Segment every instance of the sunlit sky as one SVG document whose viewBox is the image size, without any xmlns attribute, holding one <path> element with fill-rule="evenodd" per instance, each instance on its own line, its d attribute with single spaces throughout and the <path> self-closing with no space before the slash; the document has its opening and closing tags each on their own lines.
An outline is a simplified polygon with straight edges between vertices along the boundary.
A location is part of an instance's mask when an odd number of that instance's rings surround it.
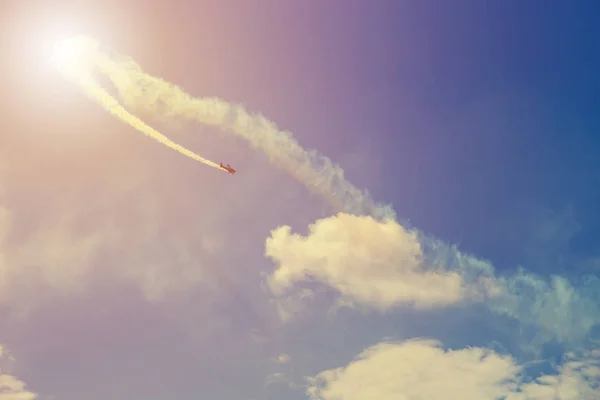
<svg viewBox="0 0 600 400">
<path fill-rule="evenodd" d="M 226 1 L 116 2 L 16 3 L 0 13 L 2 50 L 0 136 L 0 396 L 3 400 L 207 399 L 284 400 L 523 399 L 600 400 L 600 113 L 600 5 L 593 1 L 341 1 Z M 146 73 L 174 83 L 194 97 L 215 97 L 263 116 L 294 137 L 278 139 L 250 124 L 242 134 L 180 118 L 173 110 L 146 107 L 156 94 L 151 87 L 129 107 L 137 116 L 172 139 L 208 159 L 231 164 L 238 172 L 232 176 L 194 161 L 151 140 L 110 115 L 53 69 L 46 50 L 59 39 L 83 33 L 136 61 Z M 320 165 L 298 164 L 290 139 L 343 168 L 343 177 Z M 343 192 L 353 185 L 374 199 L 374 212 L 351 214 L 359 194 Z M 379 218 L 377 212 L 387 205 L 395 210 L 396 220 Z"/>
</svg>

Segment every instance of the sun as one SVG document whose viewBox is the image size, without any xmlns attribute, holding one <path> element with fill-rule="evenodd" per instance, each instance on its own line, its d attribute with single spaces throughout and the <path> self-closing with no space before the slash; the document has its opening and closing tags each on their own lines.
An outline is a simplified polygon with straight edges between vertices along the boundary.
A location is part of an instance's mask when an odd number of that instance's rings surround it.
<svg viewBox="0 0 600 400">
<path fill-rule="evenodd" d="M 62 67 L 63 65 L 67 65 L 73 62 L 73 58 L 75 57 L 75 53 L 71 42 L 68 39 L 62 38 L 52 44 L 48 50 L 50 61 L 52 65 L 58 68 Z"/>
<path fill-rule="evenodd" d="M 83 66 L 86 60 L 85 43 L 85 37 L 77 36 L 71 36 L 69 37 L 54 38 L 47 42 L 46 55 L 51 66 L 60 72 L 65 73 L 75 72 Z"/>
</svg>

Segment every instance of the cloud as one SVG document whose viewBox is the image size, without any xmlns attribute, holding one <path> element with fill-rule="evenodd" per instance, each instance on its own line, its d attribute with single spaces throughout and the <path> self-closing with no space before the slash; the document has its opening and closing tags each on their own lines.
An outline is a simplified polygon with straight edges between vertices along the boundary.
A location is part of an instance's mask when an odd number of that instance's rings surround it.
<svg viewBox="0 0 600 400">
<path fill-rule="evenodd" d="M 265 381 L 265 387 L 277 384 L 290 389 L 294 389 L 307 388 L 304 379 L 296 380 L 293 365 L 291 365 L 291 357 L 287 354 L 284 353 L 271 360 L 276 364 L 284 371 L 274 372 L 267 375 Z"/>
<path fill-rule="evenodd" d="M 28 391 L 25 387 L 25 383 L 11 375 L 4 374 L 0 374 L 0 400 L 30 400 L 34 399 L 38 397 L 35 393 Z"/>
<path fill-rule="evenodd" d="M 64 292 L 80 292 L 86 288 L 87 275 L 92 267 L 94 257 L 111 236 L 109 231 L 104 231 L 102 227 L 92 232 L 78 235 L 71 227 L 69 221 L 64 220 L 56 224 L 42 227 L 31 236 L 21 245 L 10 251 L 10 263 L 16 267 L 23 269 L 34 270 L 39 273 L 35 276 L 49 286 Z"/>
<path fill-rule="evenodd" d="M 17 203 L 0 204 L 0 303 L 10 304 L 12 310 L 20 313 L 29 311 L 44 298 L 46 294 L 79 295 L 88 291 L 93 280 L 99 277 L 115 282 L 121 282 L 136 285 L 146 300 L 153 302 L 160 301 L 175 293 L 181 293 L 197 288 L 207 278 L 197 263 L 202 254 L 211 254 L 220 250 L 218 238 L 214 235 L 204 234 L 198 242 L 186 231 L 187 225 L 170 223 L 169 208 L 165 208 L 157 194 L 149 194 L 149 188 L 142 185 L 140 180 L 125 193 L 116 190 L 93 199 L 85 198 L 86 193 L 77 193 L 72 197 L 82 196 L 81 202 L 65 200 L 58 195 L 54 197 L 55 203 L 46 205 L 48 210 L 41 215 L 30 218 L 26 208 Z M 169 231 L 169 235 L 164 234 L 165 229 Z M 131 183 L 130 177 L 125 178 Z"/>
<path fill-rule="evenodd" d="M 38 397 L 36 394 L 26 389 L 26 386 L 24 382 L 13 376 L 5 373 L 1 368 L 0 371 L 0 400 L 32 400 Z M 0 357 L 4 356 L 4 348 L 0 344 Z"/>
<path fill-rule="evenodd" d="M 543 276 L 529 272 L 523 268 L 519 268 L 515 271 L 497 274 L 491 263 L 460 251 L 457 247 L 420 234 L 419 241 L 423 247 L 424 256 L 427 263 L 440 270 L 458 271 L 466 282 L 475 282 L 483 277 L 499 288 L 497 295 L 487 299 L 486 304 L 493 313 L 509 317 L 519 322 L 527 331 L 532 332 L 530 337 L 524 338 L 524 344 L 528 343 L 530 347 L 536 347 L 548 341 L 555 340 L 562 343 L 576 345 L 585 340 L 600 320 L 600 279 L 593 275 L 585 275 L 574 278 L 556 275 Z"/>
<path fill-rule="evenodd" d="M 576 343 L 586 339 L 592 330 L 600 321 L 600 313 L 597 300 L 598 294 L 593 291 L 600 289 L 600 280 L 595 277 L 589 277 L 582 279 L 580 285 L 576 286 L 564 277 L 554 275 L 547 278 L 528 273 L 521 269 L 514 275 L 500 280 L 506 288 L 506 295 L 493 300 L 489 306 L 494 312 L 515 318 L 527 326 L 535 326 L 537 330 L 534 338 L 535 342 L 542 343 L 553 339 L 562 342 L 571 342 Z"/>
<path fill-rule="evenodd" d="M 534 381 L 521 384 L 519 388 L 519 393 L 514 393 L 507 397 L 507 400 L 541 400 L 550 399 L 569 400 L 592 399 L 600 399 L 600 350 L 593 350 L 579 357 L 573 353 L 567 353 L 565 356 L 566 361 L 556 369 L 556 374 L 545 374 L 535 379 Z"/>
<path fill-rule="evenodd" d="M 276 363 L 282 364 L 286 364 L 290 362 L 290 356 L 284 353 L 282 354 L 280 354 L 275 360 Z"/>
<path fill-rule="evenodd" d="M 45 293 L 52 292 L 66 295 L 81 294 L 88 288 L 92 270 L 100 252 L 115 241 L 117 237 L 111 226 L 102 224 L 87 233 L 76 230 L 77 219 L 75 214 L 64 214 L 57 221 L 49 222 L 40 221 L 37 229 L 26 233 L 23 238 L 16 239 L 10 235 L 16 230 L 13 221 L 19 218 L 5 208 L 0 210 L 0 226 L 2 233 L 0 237 L 0 288 L 2 295 L 0 301 L 11 304 L 18 313 L 27 312 L 43 299 Z"/>
<path fill-rule="evenodd" d="M 481 348 L 471 348 L 453 351 L 444 351 L 439 342 L 431 340 L 415 340 L 402 343 L 381 343 L 367 349 L 347 366 L 322 372 L 314 378 L 313 386 L 307 390 L 311 398 L 317 400 L 342 399 L 347 400 L 373 398 L 384 400 L 391 399 L 397 400 L 418 398 L 429 399 L 447 398 L 452 393 L 460 394 L 460 398 L 466 400 L 495 399 L 509 392 L 516 386 L 514 379 L 518 369 L 510 356 L 502 356 Z"/>
<path fill-rule="evenodd" d="M 276 373 L 268 374 L 265 380 L 265 387 L 275 384 L 282 383 L 288 384 L 289 383 L 288 379 L 285 375 L 284 373 L 278 372 Z"/>
<path fill-rule="evenodd" d="M 403 342 L 382 342 L 364 350 L 356 359 L 345 366 L 324 371 L 308 379 L 310 385 L 306 394 L 313 400 L 354 400 L 370 398 L 384 400 L 460 398 L 466 400 L 494 399 L 505 398 L 509 400 L 546 399 L 574 400 L 599 398 L 597 393 L 598 383 L 592 379 L 599 377 L 598 361 L 594 359 L 597 354 L 592 352 L 587 358 L 567 362 L 554 375 L 546 374 L 533 381 L 524 377 L 524 367 L 520 365 L 509 355 L 501 355 L 488 349 L 473 347 L 456 350 L 444 350 L 440 342 L 433 340 L 417 339 Z"/>
<path fill-rule="evenodd" d="M 316 281 L 327 285 L 340 294 L 342 303 L 353 306 L 361 306 L 380 311 L 384 311 L 400 305 L 412 305 L 419 310 L 455 304 L 468 300 L 475 300 L 494 292 L 492 283 L 481 280 L 466 284 L 459 271 L 431 270 L 424 262 L 422 249 L 416 233 L 407 230 L 399 224 L 391 220 L 380 222 L 371 217 L 341 213 L 333 217 L 318 220 L 310 226 L 308 235 L 293 234 L 289 226 L 280 227 L 272 231 L 266 242 L 265 254 L 277 264 L 277 268 L 267 279 L 267 284 L 274 296 L 287 301 L 286 294 L 294 290 L 293 284 L 310 281 Z"/>
</svg>

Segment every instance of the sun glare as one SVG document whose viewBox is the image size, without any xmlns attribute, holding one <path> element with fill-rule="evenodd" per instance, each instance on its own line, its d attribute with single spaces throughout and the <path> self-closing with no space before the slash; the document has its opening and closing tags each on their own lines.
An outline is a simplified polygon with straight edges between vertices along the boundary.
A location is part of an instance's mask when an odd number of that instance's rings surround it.
<svg viewBox="0 0 600 400">
<path fill-rule="evenodd" d="M 82 39 L 78 37 L 68 37 L 54 40 L 49 44 L 49 48 L 47 49 L 50 63 L 55 68 L 64 73 L 73 72 L 79 67 L 81 66 L 84 61 L 85 55 L 82 48 Z"/>
<path fill-rule="evenodd" d="M 76 57 L 76 52 L 74 48 L 72 40 L 69 38 L 60 38 L 62 39 L 55 40 L 49 45 L 48 52 L 49 60 L 53 67 L 62 70 L 66 67 L 73 64 L 74 60 Z"/>
</svg>

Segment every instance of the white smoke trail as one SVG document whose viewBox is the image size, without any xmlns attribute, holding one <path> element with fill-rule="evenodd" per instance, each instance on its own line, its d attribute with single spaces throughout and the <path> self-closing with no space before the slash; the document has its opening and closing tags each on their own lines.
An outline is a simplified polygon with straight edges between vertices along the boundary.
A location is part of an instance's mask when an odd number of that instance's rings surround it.
<svg viewBox="0 0 600 400">
<path fill-rule="evenodd" d="M 216 163 L 206 159 L 198 155 L 184 147 L 172 141 L 161 133 L 157 131 L 129 112 L 105 89 L 95 80 L 91 62 L 97 59 L 91 50 L 94 48 L 88 41 L 81 38 L 75 38 L 62 45 L 57 58 L 59 70 L 65 78 L 76 84 L 88 96 L 99 103 L 105 110 L 137 130 L 154 139 L 160 143 L 178 152 L 183 155 L 217 169 L 227 171 L 227 170 Z M 75 54 L 82 58 L 75 60 Z"/>
<path fill-rule="evenodd" d="M 370 215 L 378 219 L 396 219 L 396 214 L 390 206 L 377 204 L 366 191 L 362 191 L 346 180 L 342 168 L 314 150 L 306 150 L 302 148 L 289 131 L 281 130 L 276 124 L 260 114 L 251 114 L 242 105 L 230 103 L 215 97 L 195 98 L 177 86 L 162 79 L 146 74 L 136 62 L 100 45 L 92 39 L 86 38 L 86 48 L 94 72 L 104 75 L 114 84 L 120 98 L 127 107 L 135 108 L 140 107 L 163 116 L 178 119 L 184 119 L 216 127 L 233 133 L 246 140 L 256 149 L 262 150 L 273 164 L 295 177 L 312 191 L 320 194 L 337 210 L 359 215 Z"/>
</svg>

